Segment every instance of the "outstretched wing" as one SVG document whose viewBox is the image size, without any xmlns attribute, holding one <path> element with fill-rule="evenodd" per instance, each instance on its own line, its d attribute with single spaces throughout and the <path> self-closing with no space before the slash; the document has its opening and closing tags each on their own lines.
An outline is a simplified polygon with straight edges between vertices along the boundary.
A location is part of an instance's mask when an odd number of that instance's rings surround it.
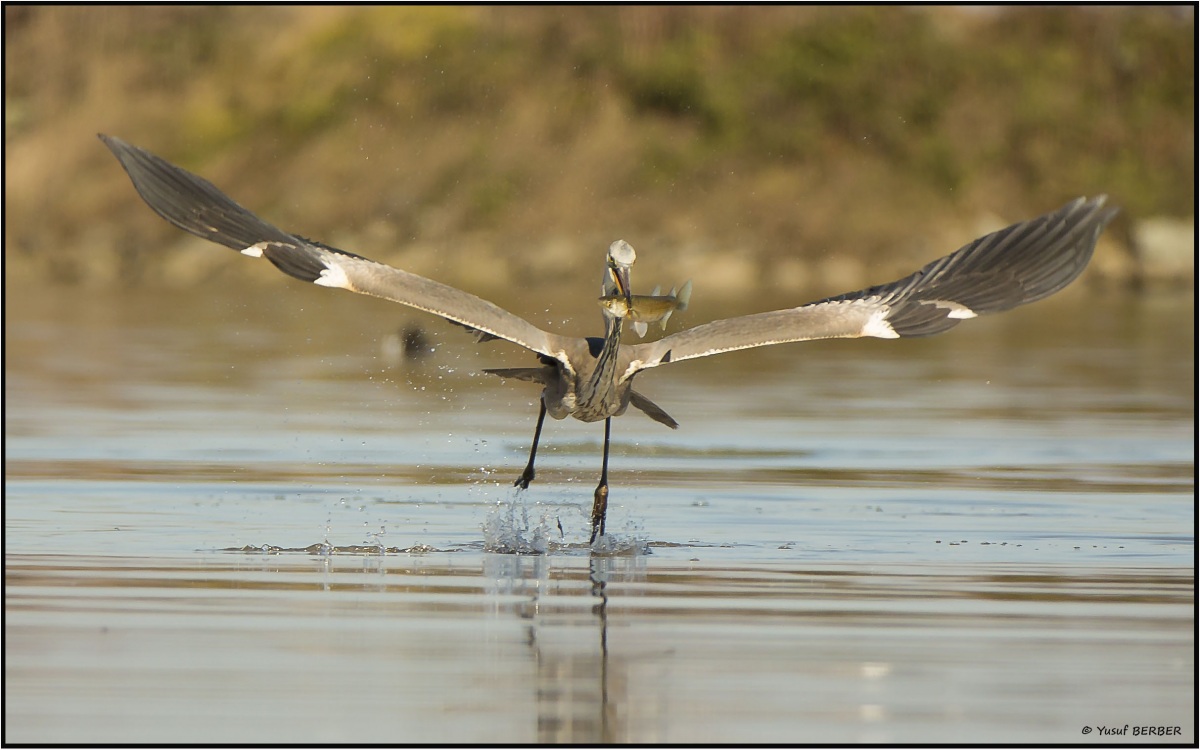
<svg viewBox="0 0 1200 750">
<path fill-rule="evenodd" d="M 627 347 L 625 378 L 642 369 L 672 362 L 765 345 L 817 339 L 868 337 L 891 338 L 937 334 L 977 315 L 1006 310 L 1041 299 L 1065 287 L 1080 274 L 1089 261 L 1100 233 L 1118 211 L 1104 208 L 1104 195 L 1088 200 L 1080 198 L 1052 213 L 993 232 L 897 281 L 787 309 L 716 321 L 670 335 L 657 341 Z"/>
<path fill-rule="evenodd" d="M 144 201 L 164 219 L 185 231 L 255 257 L 264 257 L 285 273 L 302 280 L 387 299 L 434 314 L 475 331 L 479 340 L 502 338 L 539 353 L 566 361 L 565 351 L 575 340 L 545 332 L 527 321 L 483 299 L 450 286 L 319 243 L 284 232 L 243 208 L 207 181 L 144 150 L 103 133 L 99 137 L 117 157 Z"/>
</svg>

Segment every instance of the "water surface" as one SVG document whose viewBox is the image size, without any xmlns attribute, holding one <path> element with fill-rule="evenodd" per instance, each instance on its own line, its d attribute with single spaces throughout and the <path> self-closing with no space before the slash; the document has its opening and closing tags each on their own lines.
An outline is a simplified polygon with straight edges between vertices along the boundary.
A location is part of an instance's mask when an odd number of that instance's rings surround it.
<svg viewBox="0 0 1200 750">
<path fill-rule="evenodd" d="M 285 283 L 153 293 L 37 295 L 6 289 L 5 458 L 5 735 L 12 742 L 1073 742 L 1099 738 L 1100 726 L 1161 726 L 1181 732 L 1155 739 L 1195 742 L 1194 298 L 1077 292 L 926 340 L 810 342 L 683 363 L 639 376 L 638 387 L 682 423 L 675 432 L 634 413 L 614 421 L 609 536 L 596 551 L 587 549 L 587 517 L 600 462 L 600 425 L 548 423 L 533 487 L 515 491 L 536 416 L 536 387 L 478 376 L 481 367 L 529 364 L 530 356 L 502 342 L 475 347 L 456 329 L 379 302 Z M 567 298 L 532 307 L 522 300 L 497 300 L 541 324 L 590 335 L 599 311 Z M 388 365 L 379 342 L 408 320 L 425 325 L 435 347 L 430 357 Z M 709 310 L 695 303 L 685 324 L 750 310 Z"/>
</svg>

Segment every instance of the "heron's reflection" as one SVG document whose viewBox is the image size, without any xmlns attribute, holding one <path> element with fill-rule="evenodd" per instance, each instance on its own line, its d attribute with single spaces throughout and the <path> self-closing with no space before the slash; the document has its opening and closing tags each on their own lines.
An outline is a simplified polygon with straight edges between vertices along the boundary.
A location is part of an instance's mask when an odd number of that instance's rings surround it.
<svg viewBox="0 0 1200 750">
<path fill-rule="evenodd" d="M 529 644 L 536 668 L 536 689 L 539 743 L 617 743 L 625 734 L 627 668 L 620 655 L 610 655 L 608 639 L 609 585 L 637 581 L 645 576 L 644 556 L 591 556 L 586 559 L 542 556 L 490 555 L 485 562 L 485 572 L 496 587 L 498 606 L 528 620 Z"/>
</svg>

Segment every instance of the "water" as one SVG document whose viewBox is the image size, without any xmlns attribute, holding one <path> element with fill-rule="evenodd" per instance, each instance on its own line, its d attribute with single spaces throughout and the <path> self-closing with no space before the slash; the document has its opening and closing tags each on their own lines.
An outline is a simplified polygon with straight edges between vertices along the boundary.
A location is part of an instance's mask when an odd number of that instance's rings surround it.
<svg viewBox="0 0 1200 750">
<path fill-rule="evenodd" d="M 6 289 L 5 458 L 5 740 L 12 742 L 1048 742 L 1105 741 L 1100 728 L 1166 727 L 1156 740 L 1195 742 L 1195 630 L 1194 297 L 1078 292 L 925 340 L 813 342 L 683 363 L 639 376 L 639 388 L 682 423 L 675 432 L 633 413 L 615 421 L 608 539 L 594 554 L 585 545 L 603 428 L 568 421 L 546 424 L 536 482 L 524 493 L 510 486 L 524 465 L 536 414 L 536 386 L 476 376 L 481 367 L 525 365 L 529 356 L 502 342 L 475 347 L 457 330 L 378 302 L 280 282 L 274 287 L 213 286 L 189 292 L 37 295 Z M 388 367 L 378 355 L 380 339 L 409 319 L 426 324 L 436 346 L 433 356 Z M 597 311 L 567 298 L 536 309 L 506 301 L 539 324 L 585 334 Z M 705 311 L 698 294 L 685 324 L 748 310 Z"/>
</svg>

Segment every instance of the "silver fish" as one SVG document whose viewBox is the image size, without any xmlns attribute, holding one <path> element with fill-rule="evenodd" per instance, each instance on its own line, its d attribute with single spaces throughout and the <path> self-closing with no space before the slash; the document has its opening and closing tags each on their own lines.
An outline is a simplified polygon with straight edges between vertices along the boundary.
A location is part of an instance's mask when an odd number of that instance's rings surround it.
<svg viewBox="0 0 1200 750">
<path fill-rule="evenodd" d="M 674 287 L 668 295 L 660 294 L 660 288 L 656 286 L 651 295 L 631 295 L 628 301 L 623 294 L 612 294 L 599 298 L 599 304 L 613 315 L 631 320 L 635 331 L 640 338 L 645 335 L 649 323 L 659 322 L 664 330 L 673 312 L 686 310 L 691 296 L 692 283 L 689 279 L 678 291 Z"/>
</svg>

